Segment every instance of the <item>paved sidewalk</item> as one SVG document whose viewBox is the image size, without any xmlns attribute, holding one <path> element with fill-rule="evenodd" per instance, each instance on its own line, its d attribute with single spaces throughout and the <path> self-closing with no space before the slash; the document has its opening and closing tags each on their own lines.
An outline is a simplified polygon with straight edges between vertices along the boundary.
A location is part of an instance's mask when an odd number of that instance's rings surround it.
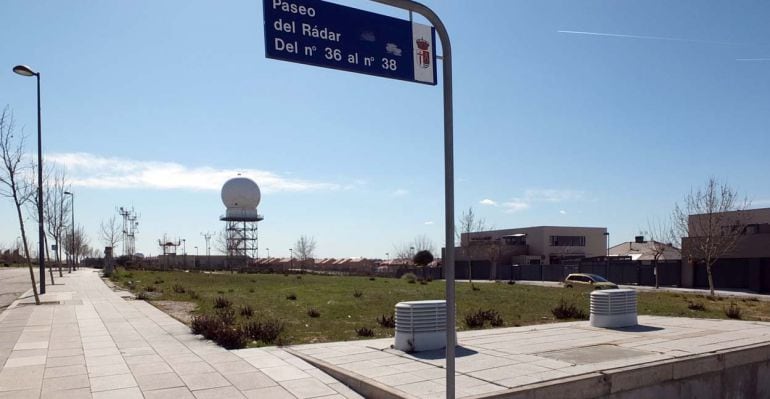
<svg viewBox="0 0 770 399">
<path fill-rule="evenodd" d="M 189 328 L 144 301 L 125 300 L 102 283 L 96 270 L 82 269 L 55 281 L 58 285 L 47 287 L 47 293 L 40 298 L 48 304 L 34 306 L 32 297 L 23 298 L 0 314 L 0 398 L 26 399 L 31 398 L 155 399 L 222 398 L 316 398 L 337 399 L 362 397 L 342 384 L 307 363 L 279 348 L 266 348 L 229 351 L 190 333 Z"/>
</svg>

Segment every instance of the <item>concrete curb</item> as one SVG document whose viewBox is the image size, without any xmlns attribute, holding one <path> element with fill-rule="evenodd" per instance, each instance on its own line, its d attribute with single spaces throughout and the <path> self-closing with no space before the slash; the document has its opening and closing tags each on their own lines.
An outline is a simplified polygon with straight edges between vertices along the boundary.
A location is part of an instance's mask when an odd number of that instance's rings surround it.
<svg viewBox="0 0 770 399">
<path fill-rule="evenodd" d="M 0 313 L 0 321 L 4 320 L 9 310 L 11 310 L 17 307 L 20 300 L 29 297 L 32 293 L 32 289 L 29 289 L 22 294 L 13 302 Z"/>
<path fill-rule="evenodd" d="M 309 357 L 303 354 L 286 347 L 282 348 L 287 352 L 309 363 L 335 379 L 341 382 L 359 394 L 366 398 L 391 399 L 418 399 L 401 391 L 397 391 L 385 385 L 368 378 L 337 367 L 314 358 Z"/>
<path fill-rule="evenodd" d="M 736 367 L 765 363 L 770 361 L 770 344 L 756 344 L 733 349 L 679 358 L 661 360 L 645 364 L 619 368 L 528 385 L 493 394 L 483 394 L 470 397 L 465 399 L 588 399 L 626 394 L 630 397 L 665 397 L 660 395 L 648 396 L 651 392 L 646 392 L 640 396 L 634 396 L 634 392 L 642 392 L 678 382 L 686 384 L 688 379 L 702 377 L 724 372 Z"/>
</svg>

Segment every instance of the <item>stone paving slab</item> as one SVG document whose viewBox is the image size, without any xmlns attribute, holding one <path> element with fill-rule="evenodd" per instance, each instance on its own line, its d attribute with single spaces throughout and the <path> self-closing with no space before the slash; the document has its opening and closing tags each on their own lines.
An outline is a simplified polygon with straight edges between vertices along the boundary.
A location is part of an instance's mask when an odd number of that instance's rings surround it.
<svg viewBox="0 0 770 399">
<path fill-rule="evenodd" d="M 105 399 L 118 398 L 190 399 L 217 398 L 363 398 L 356 393 L 318 369 L 280 348 L 265 348 L 228 351 L 191 333 L 188 327 L 144 301 L 125 300 L 129 295 L 114 292 L 104 284 L 96 270 L 82 269 L 56 279 L 57 285 L 47 287 L 47 294 L 40 296 L 46 305 L 35 306 L 33 297 L 24 296 L 0 315 L 0 398 L 24 399 L 29 398 Z"/>
<path fill-rule="evenodd" d="M 520 327 L 459 332 L 456 365 L 456 398 L 478 398 L 525 390 L 529 387 L 541 387 L 545 384 L 555 384 L 598 376 L 616 375 L 615 389 L 623 384 L 639 384 L 636 380 L 624 377 L 631 371 L 648 369 L 652 372 L 671 371 L 669 378 L 679 378 L 730 366 L 731 359 L 739 365 L 751 360 L 766 361 L 770 358 L 770 323 L 738 321 L 639 316 L 639 326 L 619 329 L 594 328 L 586 321 Z M 327 372 L 364 392 L 368 390 L 382 396 L 410 398 L 442 398 L 445 394 L 445 364 L 443 350 L 409 354 L 392 349 L 393 339 L 384 339 L 291 346 L 288 350 Z M 673 369 L 652 366 L 673 364 Z"/>
</svg>

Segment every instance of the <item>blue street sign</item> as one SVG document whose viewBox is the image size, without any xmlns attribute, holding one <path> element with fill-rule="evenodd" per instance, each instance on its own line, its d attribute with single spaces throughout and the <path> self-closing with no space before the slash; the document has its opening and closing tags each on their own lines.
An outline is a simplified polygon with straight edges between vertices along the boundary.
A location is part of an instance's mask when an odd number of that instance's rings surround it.
<svg viewBox="0 0 770 399">
<path fill-rule="evenodd" d="M 427 84 L 436 85 L 435 29 L 428 26 L 319 0 L 263 0 L 266 57 L 281 60 Z"/>
</svg>

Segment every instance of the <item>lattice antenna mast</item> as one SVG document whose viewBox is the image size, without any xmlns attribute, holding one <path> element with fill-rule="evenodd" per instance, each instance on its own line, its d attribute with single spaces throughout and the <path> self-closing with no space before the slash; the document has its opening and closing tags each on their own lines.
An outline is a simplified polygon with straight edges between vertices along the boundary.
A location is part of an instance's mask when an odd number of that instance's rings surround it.
<svg viewBox="0 0 770 399">
<path fill-rule="evenodd" d="M 135 252 L 135 238 L 138 231 L 138 217 L 132 206 L 131 210 L 126 207 L 119 207 L 117 211 L 122 218 L 122 227 L 123 255 L 132 256 Z"/>
<path fill-rule="evenodd" d="M 205 232 L 207 233 L 202 233 L 200 234 L 204 237 L 206 244 L 206 256 L 210 256 L 210 239 L 212 238 L 213 234 L 209 232 Z"/>
</svg>

